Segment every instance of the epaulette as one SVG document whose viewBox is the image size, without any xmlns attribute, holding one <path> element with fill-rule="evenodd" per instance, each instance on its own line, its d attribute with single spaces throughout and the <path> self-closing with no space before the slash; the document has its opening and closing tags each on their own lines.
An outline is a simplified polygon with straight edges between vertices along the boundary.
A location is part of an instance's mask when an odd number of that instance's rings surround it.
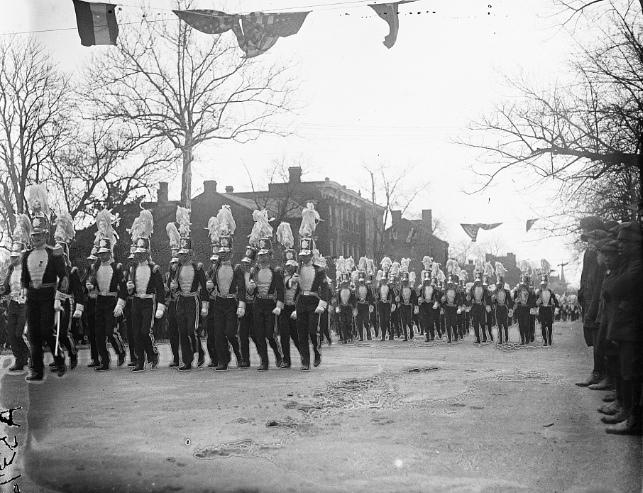
<svg viewBox="0 0 643 493">
<path fill-rule="evenodd" d="M 58 258 L 63 256 L 63 249 L 61 248 L 51 248 L 51 252 L 53 256 Z"/>
<path fill-rule="evenodd" d="M 204 264 L 202 262 L 198 262 L 196 266 L 197 268 L 197 270 L 203 270 Z"/>
<path fill-rule="evenodd" d="M 117 262 L 116 267 L 118 270 L 122 270 L 123 266 L 122 263 L 118 263 Z"/>
<path fill-rule="evenodd" d="M 274 272 L 279 274 L 283 276 L 284 272 L 283 268 L 281 266 L 278 266 L 274 267 Z"/>
<path fill-rule="evenodd" d="M 70 272 L 71 274 L 75 274 L 78 273 L 78 268 L 75 266 L 73 266 Z"/>
<path fill-rule="evenodd" d="M 155 273 L 160 271 L 160 269 L 159 265 L 154 263 L 152 263 L 148 264 L 152 267 L 152 272 Z"/>
</svg>

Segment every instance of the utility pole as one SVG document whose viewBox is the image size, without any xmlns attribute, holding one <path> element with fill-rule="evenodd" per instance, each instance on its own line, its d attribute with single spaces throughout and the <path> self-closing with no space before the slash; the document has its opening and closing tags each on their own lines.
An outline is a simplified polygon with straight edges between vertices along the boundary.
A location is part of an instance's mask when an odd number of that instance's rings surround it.
<svg viewBox="0 0 643 493">
<path fill-rule="evenodd" d="M 564 266 L 568 265 L 568 261 L 567 263 L 561 263 L 556 265 L 560 267 L 560 279 L 563 284 L 566 285 L 566 283 L 564 275 Z"/>
</svg>

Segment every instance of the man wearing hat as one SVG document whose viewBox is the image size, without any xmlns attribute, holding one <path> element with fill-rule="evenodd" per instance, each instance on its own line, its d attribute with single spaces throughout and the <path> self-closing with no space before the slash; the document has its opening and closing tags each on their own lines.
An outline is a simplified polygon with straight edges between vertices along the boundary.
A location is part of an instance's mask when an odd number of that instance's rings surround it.
<svg viewBox="0 0 643 493">
<path fill-rule="evenodd" d="M 480 330 L 482 329 L 483 342 L 487 342 L 485 329 L 486 317 L 486 308 L 491 306 L 491 301 L 487 290 L 483 283 L 481 263 L 480 262 L 474 271 L 475 280 L 469 294 L 471 306 L 470 313 L 475 335 L 475 343 L 480 345 Z"/>
<path fill-rule="evenodd" d="M 364 331 L 366 332 L 367 340 L 372 340 L 369 322 L 370 310 L 373 310 L 371 291 L 366 284 L 365 260 L 360 259 L 360 268 L 357 275 L 357 281 L 355 289 L 355 296 L 357 304 L 357 312 L 356 321 L 358 333 L 361 342 L 364 340 Z"/>
<path fill-rule="evenodd" d="M 513 308 L 514 304 L 508 285 L 505 285 L 505 278 L 506 270 L 500 262 L 496 262 L 495 267 L 496 277 L 497 275 L 496 289 L 492 296 L 492 304 L 495 312 L 495 316 L 498 328 L 498 344 L 509 343 L 508 330 L 509 322 L 513 316 Z M 504 330 L 504 340 L 503 337 L 503 328 Z"/>
<path fill-rule="evenodd" d="M 55 330 L 61 330 L 55 327 L 55 313 L 62 311 L 62 306 L 58 289 L 67 287 L 69 282 L 66 269 L 62 257 L 53 255 L 53 248 L 45 244 L 49 233 L 49 222 L 46 215 L 36 212 L 33 216 L 31 234 L 31 249 L 27 250 L 23 256 L 21 274 L 22 296 L 26 298 L 26 309 L 32 366 L 32 373 L 25 380 L 36 383 L 44 380 L 43 346 L 46 342 L 54 356 L 54 360 L 58 375 L 62 377 L 66 371 L 65 359 L 61 348 L 57 348 Z"/>
<path fill-rule="evenodd" d="M 136 352 L 136 366 L 132 367 L 132 372 L 144 371 L 146 358 L 153 369 L 157 367 L 159 362 L 159 355 L 152 329 L 153 318 L 159 319 L 163 317 L 166 307 L 166 300 L 162 274 L 159 266 L 151 261 L 150 250 L 150 240 L 153 230 L 153 218 L 151 212 L 143 209 L 130 230 L 135 247 L 134 254 L 135 267 L 131 269 L 129 279 L 119 291 L 118 301 L 114 310 L 114 316 L 118 317 L 122 316 L 127 300 L 128 295 L 132 296 L 132 322 Z"/>
<path fill-rule="evenodd" d="M 552 338 L 554 315 L 559 309 L 559 303 L 553 291 L 548 288 L 548 280 L 549 268 L 542 270 L 540 288 L 536 293 L 536 303 L 538 310 L 538 317 L 540 322 L 544 346 L 552 346 Z"/>
<path fill-rule="evenodd" d="M 97 255 L 98 247 L 94 244 L 89 255 L 86 259 L 87 263 L 85 273 L 83 278 L 85 299 L 85 303 L 83 313 L 88 340 L 89 339 L 91 360 L 87 366 L 91 368 L 100 366 L 100 363 L 97 344 L 96 343 L 95 324 L 96 306 L 97 292 L 95 286 L 95 274 L 93 265 L 98 259 Z"/>
<path fill-rule="evenodd" d="M 327 309 L 329 290 L 324 269 L 313 264 L 313 241 L 311 236 L 300 237 L 300 246 L 299 257 L 300 265 L 297 273 L 292 276 L 291 284 L 297 284 L 296 301 L 296 312 L 299 347 L 302 365 L 301 371 L 310 371 L 310 342 L 312 344 L 315 357 L 314 362 L 315 368 L 321 364 L 321 340 L 318 330 L 320 314 Z"/>
<path fill-rule="evenodd" d="M 519 328 L 521 345 L 528 344 L 531 340 L 531 313 L 536 305 L 536 297 L 534 292 L 530 285 L 531 281 L 530 274 L 524 269 L 520 283 L 514 293 L 514 314 L 517 320 Z"/>
<path fill-rule="evenodd" d="M 194 261 L 192 257 L 192 251 L 191 238 L 183 236 L 180 240 L 180 248 L 178 252 L 178 265 L 171 275 L 170 280 L 170 292 L 175 292 L 177 297 L 176 306 L 176 317 L 178 328 L 182 360 L 183 364 L 177 369 L 181 371 L 191 371 L 194 358 L 195 347 L 192 340 L 198 327 L 199 312 L 207 316 L 209 303 L 205 300 L 201 302 L 199 291 L 207 293 L 206 279 L 202 264 Z"/>
<path fill-rule="evenodd" d="M 15 359 L 13 366 L 9 367 L 9 372 L 22 372 L 27 365 L 29 357 L 29 349 L 23 338 L 26 320 L 26 300 L 22 294 L 21 284 L 22 266 L 22 258 L 28 244 L 31 227 L 28 217 L 22 213 L 17 219 L 17 225 L 14 231 L 10 257 L 10 262 L 4 282 L 0 284 L 0 295 L 8 297 L 7 316 L 7 335 Z"/>
<path fill-rule="evenodd" d="M 245 313 L 239 320 L 239 333 L 240 349 L 242 361 L 239 366 L 242 368 L 250 368 L 250 340 L 257 344 L 254 321 L 255 291 L 249 287 L 251 280 L 255 277 L 256 273 L 255 263 L 257 252 L 256 246 L 252 245 L 248 245 L 243 258 L 241 259 L 240 266 L 244 276 L 244 280 L 246 288 L 245 293 Z"/>
<path fill-rule="evenodd" d="M 462 300 L 461 300 L 457 290 L 458 282 L 458 275 L 453 273 L 449 274 L 447 284 L 441 299 L 442 305 L 445 315 L 445 329 L 448 339 L 448 343 L 458 340 L 457 321 L 457 315 L 461 310 Z"/>
<path fill-rule="evenodd" d="M 267 347 L 269 343 L 275 356 L 275 367 L 281 368 L 283 361 L 281 350 L 277 337 L 277 331 L 276 322 L 284 306 L 284 283 L 282 273 L 271 265 L 272 255 L 272 248 L 271 239 L 267 237 L 259 238 L 259 245 L 256 258 L 256 271 L 247 286 L 247 291 L 255 295 L 254 317 L 255 343 L 260 359 L 259 371 L 267 371 L 269 367 Z"/>
<path fill-rule="evenodd" d="M 413 315 L 419 310 L 416 292 L 414 288 L 415 274 L 408 271 L 410 259 L 402 259 L 401 285 L 400 292 L 400 318 L 404 341 L 414 338 Z"/>
<path fill-rule="evenodd" d="M 436 301 L 434 287 L 431 281 L 431 272 L 432 258 L 425 256 L 423 261 L 424 269 L 420 274 L 422 284 L 420 288 L 420 293 L 418 297 L 419 315 L 419 321 L 425 335 L 426 342 L 434 341 L 435 337 L 435 323 L 433 319 L 433 306 Z"/>
<path fill-rule="evenodd" d="M 642 385 L 643 379 L 643 288 L 641 281 L 643 277 L 643 233 L 638 222 L 624 224 L 617 237 L 621 262 L 615 277 L 606 277 L 603 287 L 607 313 L 607 339 L 617 344 L 623 395 L 623 410 L 614 421 L 622 420 L 605 430 L 609 434 L 642 435 L 643 431 L 642 411 L 643 405 Z"/>
<path fill-rule="evenodd" d="M 137 359 L 135 347 L 135 340 L 132 319 L 132 315 L 133 295 L 126 289 L 127 293 L 127 297 L 123 315 L 126 327 L 126 335 L 129 349 L 130 361 L 127 366 L 131 368 L 137 366 Z M 123 281 L 126 287 L 133 277 L 133 271 L 135 268 L 137 263 L 135 257 L 136 246 L 131 244 L 128 259 L 128 264 L 127 268 L 123 270 L 124 277 Z M 177 350 L 176 360 L 178 363 L 178 348 Z M 172 338 L 170 335 L 170 339 L 172 342 Z"/>
<path fill-rule="evenodd" d="M 295 298 L 297 289 L 297 285 L 291 282 L 293 276 L 296 274 L 298 267 L 295 250 L 287 247 L 284 251 L 284 307 L 279 318 L 280 345 L 282 350 L 283 358 L 282 368 L 290 368 L 292 363 L 290 349 L 290 341 L 292 341 L 299 352 L 299 343 L 296 318 L 296 307 Z"/>
<path fill-rule="evenodd" d="M 337 303 L 335 310 L 339 317 L 340 330 L 342 335 L 342 343 L 345 344 L 353 341 L 352 326 L 353 315 L 357 313 L 356 301 L 354 293 L 350 287 L 350 275 L 348 271 L 339 272 L 338 287 L 336 295 Z"/>
</svg>

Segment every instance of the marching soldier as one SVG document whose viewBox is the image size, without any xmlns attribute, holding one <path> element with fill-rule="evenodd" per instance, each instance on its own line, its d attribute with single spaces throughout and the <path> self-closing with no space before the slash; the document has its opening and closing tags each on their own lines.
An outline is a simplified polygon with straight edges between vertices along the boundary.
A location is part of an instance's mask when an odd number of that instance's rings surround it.
<svg viewBox="0 0 643 493">
<path fill-rule="evenodd" d="M 420 293 L 418 297 L 419 315 L 419 321 L 424 333 L 426 342 L 434 341 L 435 337 L 435 323 L 433 319 L 433 306 L 437 301 L 435 298 L 435 291 L 431 281 L 431 270 L 433 261 L 431 257 L 425 256 L 422 261 L 424 268 L 420 273 L 421 280 Z"/>
<path fill-rule="evenodd" d="M 78 353 L 71 330 L 72 319 L 81 319 L 84 308 L 84 294 L 77 266 L 72 266 L 69 256 L 69 242 L 75 237 L 75 232 L 72 219 L 69 214 L 63 213 L 57 219 L 57 225 L 54 236 L 56 244 L 53 250 L 54 256 L 62 256 L 69 276 L 69 282 L 66 290 L 60 292 L 61 302 L 63 309 L 61 313 L 60 342 L 68 350 L 70 357 L 70 370 L 76 368 L 78 361 Z M 53 362 L 51 366 L 52 371 L 56 371 Z"/>
<path fill-rule="evenodd" d="M 521 281 L 514 294 L 514 314 L 517 319 L 521 340 L 520 344 L 523 345 L 530 342 L 530 337 L 531 315 L 532 310 L 536 305 L 536 298 L 533 291 L 530 288 L 530 275 L 529 271 L 530 267 L 524 262 L 521 267 L 522 272 Z"/>
<path fill-rule="evenodd" d="M 376 279 L 378 283 L 377 302 L 377 310 L 379 317 L 379 324 L 381 331 L 381 340 L 385 342 L 387 331 L 389 335 L 389 341 L 394 339 L 393 330 L 390 319 L 391 311 L 394 310 L 393 292 L 389 285 L 388 281 L 389 277 L 388 272 L 392 264 L 390 257 L 384 257 L 381 262 L 382 270 L 378 271 Z"/>
<path fill-rule="evenodd" d="M 180 240 L 180 248 L 178 252 L 179 263 L 170 280 L 170 291 L 177 293 L 176 310 L 176 316 L 179 334 L 182 360 L 183 364 L 177 369 L 181 371 L 191 371 L 197 342 L 196 335 L 200 314 L 205 317 L 208 313 L 209 302 L 205 299 L 201 301 L 200 293 L 207 293 L 206 279 L 202 264 L 195 262 L 192 258 L 192 247 L 190 233 L 189 210 L 179 206 L 176 215 L 179 226 Z M 199 351 L 198 367 L 202 366 L 203 360 Z"/>
<path fill-rule="evenodd" d="M 209 285 L 208 289 L 211 293 L 215 291 L 212 313 L 212 320 L 218 364 L 214 371 L 227 371 L 231 357 L 227 344 L 231 345 L 237 361 L 237 365 L 240 369 L 243 361 L 240 351 L 238 335 L 238 319 L 243 317 L 245 313 L 245 294 L 246 290 L 244 273 L 239 265 L 234 266 L 232 262 L 233 236 L 236 226 L 229 206 L 223 205 L 217 216 L 217 223 L 219 238 L 218 262 L 213 264 L 208 274 Z"/>
<path fill-rule="evenodd" d="M 126 334 L 129 348 L 130 360 L 127 367 L 135 367 L 137 364 L 137 360 L 135 348 L 135 341 L 132 320 L 132 311 L 133 295 L 128 292 L 123 316 L 125 320 L 126 328 Z M 133 274 L 133 270 L 136 266 L 135 253 L 136 248 L 135 245 L 130 245 L 130 253 L 128 257 L 128 267 L 124 271 L 124 282 L 126 286 L 132 278 Z M 175 357 L 178 367 L 178 348 Z M 170 340 L 172 344 L 172 332 L 170 329 Z M 166 294 L 169 290 L 169 284 L 168 282 Z M 169 318 L 170 324 L 171 329 L 171 318 Z M 174 356 L 174 346 L 172 346 L 172 347 Z"/>
<path fill-rule="evenodd" d="M 392 296 L 393 300 L 391 306 L 391 326 L 396 338 L 401 338 L 401 321 L 399 308 L 401 299 L 400 294 L 400 275 L 399 277 L 400 266 L 399 262 L 393 262 L 393 263 L 389 272 L 389 285 L 392 292 Z"/>
<path fill-rule="evenodd" d="M 367 278 L 366 283 L 371 297 L 371 301 L 369 306 L 370 318 L 370 323 L 373 327 L 375 339 L 379 337 L 379 318 L 377 309 L 378 301 L 378 290 L 375 281 L 375 271 L 373 259 L 367 259 Z"/>
<path fill-rule="evenodd" d="M 279 327 L 280 341 L 283 357 L 283 361 L 282 368 L 290 368 L 292 363 L 290 341 L 292 341 L 299 352 L 299 343 L 297 331 L 295 295 L 297 290 L 297 285 L 291 282 L 292 277 L 297 273 L 298 264 L 296 258 L 296 251 L 292 248 L 294 245 L 294 239 L 291 228 L 289 223 L 284 222 L 279 225 L 277 232 L 277 239 L 284 248 L 284 274 L 283 278 L 284 284 L 284 307 L 279 317 Z"/>
<path fill-rule="evenodd" d="M 340 328 L 342 335 L 342 342 L 345 344 L 353 341 L 352 326 L 352 318 L 357 311 L 355 295 L 350 288 L 350 274 L 344 270 L 345 266 L 341 265 L 344 257 L 340 257 L 337 262 L 338 287 L 336 296 L 337 304 L 335 309 L 339 317 Z"/>
<path fill-rule="evenodd" d="M 136 246 L 134 253 L 136 265 L 131 271 L 131 276 L 124 288 L 119 291 L 119 299 L 113 314 L 117 317 L 121 316 L 126 303 L 127 296 L 132 294 L 132 322 L 136 352 L 136 366 L 132 368 L 133 372 L 145 371 L 145 356 L 153 369 L 157 368 L 159 361 L 159 354 L 156 346 L 152 329 L 153 318 L 159 319 L 163 317 L 166 307 L 166 300 L 163 279 L 159 266 L 152 261 L 150 255 L 150 238 L 153 231 L 153 218 L 150 211 L 142 210 L 136 219 L 130 231 Z"/>
<path fill-rule="evenodd" d="M 31 225 L 28 218 L 24 213 L 16 218 L 16 227 L 13 233 L 13 240 L 10 255 L 10 262 L 6 277 L 0 287 L 0 295 L 8 297 L 7 316 L 7 328 L 8 338 L 14 357 L 14 364 L 9 368 L 9 372 L 22 372 L 27 365 L 29 357 L 29 349 L 23 338 L 26 320 L 26 300 L 23 295 L 21 286 L 22 268 L 22 258 L 28 245 L 31 232 Z"/>
<path fill-rule="evenodd" d="M 60 323 L 56 328 L 56 313 L 62 311 L 61 296 L 59 289 L 66 290 L 69 281 L 63 259 L 54 255 L 51 247 L 45 244 L 49 233 L 49 211 L 47 203 L 47 192 L 43 185 L 32 185 L 28 190 L 28 202 L 32 213 L 31 248 L 23 254 L 21 273 L 21 296 L 26 298 L 26 313 L 31 354 L 32 374 L 25 378 L 29 382 L 37 383 L 44 380 L 43 343 L 47 343 L 53 355 L 58 376 L 62 377 L 66 372 L 64 353 L 59 347 L 54 329 L 60 331 Z"/>
<path fill-rule="evenodd" d="M 404 341 L 414 338 L 413 316 L 418 310 L 418 304 L 417 295 L 414 288 L 415 280 L 415 272 L 409 273 L 408 269 L 410 263 L 410 259 L 401 259 L 401 278 L 400 301 L 399 309 Z"/>
<path fill-rule="evenodd" d="M 459 268 L 457 262 L 450 258 L 447 262 L 448 279 L 446 288 L 441 298 L 442 304 L 442 308 L 444 309 L 446 330 L 448 339 L 447 343 L 458 340 L 457 321 L 457 317 L 462 302 L 457 292 Z"/>
<path fill-rule="evenodd" d="M 205 322 L 207 338 L 207 348 L 210 359 L 209 368 L 216 368 L 218 365 L 218 358 L 214 330 L 214 302 L 216 299 L 216 292 L 214 284 L 211 279 L 212 273 L 216 271 L 220 262 L 219 251 L 220 246 L 219 241 L 219 233 L 218 220 L 216 216 L 212 216 L 209 220 L 206 228 L 210 239 L 212 255 L 210 257 L 211 265 L 206 274 L 206 294 L 203 296 L 209 301 L 209 307 Z M 228 346 L 226 344 L 226 361 L 230 358 Z M 242 363 L 241 368 L 246 366 Z M 250 365 L 248 358 L 248 368 Z"/>
<path fill-rule="evenodd" d="M 504 277 L 507 272 L 501 262 L 495 262 L 495 269 L 497 280 L 496 285 L 496 289 L 492 297 L 492 302 L 495 312 L 495 316 L 498 328 L 498 344 L 503 344 L 503 328 L 504 330 L 504 343 L 508 343 L 508 330 L 509 322 L 513 316 L 513 308 L 514 304 L 510 292 L 505 285 Z"/>
<path fill-rule="evenodd" d="M 164 279 L 165 291 L 167 302 L 167 309 L 168 331 L 173 360 L 169 365 L 171 368 L 180 366 L 180 358 L 179 354 L 180 338 L 176 312 L 178 296 L 177 291 L 177 286 L 172 284 L 172 280 L 176 278 L 176 272 L 178 268 L 179 261 L 178 254 L 181 243 L 181 237 L 175 222 L 169 222 L 166 227 L 166 231 L 168 235 L 171 252 L 171 258 L 169 264 L 169 270 L 165 274 Z"/>
<path fill-rule="evenodd" d="M 314 354 L 314 367 L 321 365 L 321 341 L 318 333 L 319 317 L 322 312 L 327 309 L 329 288 L 326 279 L 325 271 L 317 265 L 313 265 L 313 236 L 317 223 L 320 219 L 311 202 L 302 212 L 302 221 L 299 232 L 300 236 L 300 250 L 299 254 L 300 266 L 297 274 L 292 277 L 291 282 L 297 284 L 296 311 L 299 345 L 302 363 L 301 371 L 310 371 L 310 351 L 309 344 L 312 343 Z"/>
<path fill-rule="evenodd" d="M 255 276 L 251 278 L 248 288 L 248 292 L 255 293 L 255 300 L 254 321 L 257 351 L 261 360 L 257 371 L 267 371 L 269 367 L 267 344 L 271 347 L 275 356 L 275 367 L 282 368 L 283 359 L 277 336 L 277 328 L 276 323 L 284 306 L 284 286 L 283 277 L 280 271 L 271 266 L 272 254 L 272 246 L 270 237 L 264 237 L 259 240 L 259 249 L 257 253 L 257 268 Z"/>
<path fill-rule="evenodd" d="M 457 315 L 457 324 L 460 340 L 463 340 L 467 327 L 468 317 L 466 296 L 467 292 L 466 283 L 468 275 L 467 271 L 463 269 L 460 269 L 458 277 L 459 277 L 459 281 L 457 293 L 461 301 L 460 310 Z"/>
<path fill-rule="evenodd" d="M 90 254 L 86 260 L 90 263 L 87 267 L 85 275 L 83 279 L 85 288 L 85 306 L 84 313 L 87 331 L 87 335 L 89 340 L 91 360 L 87 366 L 90 368 L 100 366 L 100 363 L 97 344 L 96 344 L 95 321 L 97 293 L 95 286 L 95 276 L 93 264 L 98 260 L 97 254 L 98 248 L 94 243 Z"/>
<path fill-rule="evenodd" d="M 245 293 L 245 300 L 246 304 L 244 316 L 239 319 L 239 332 L 240 348 L 242 360 L 240 368 L 250 368 L 250 355 L 249 342 L 251 338 L 256 347 L 257 341 L 256 336 L 254 319 L 255 297 L 255 290 L 251 286 L 251 281 L 256 275 L 256 269 L 254 264 L 256 259 L 257 249 L 255 245 L 247 245 L 245 254 L 240 263 L 241 269 L 244 275 L 244 280 L 246 288 Z"/>
<path fill-rule="evenodd" d="M 482 327 L 483 342 L 487 342 L 485 329 L 487 306 L 490 310 L 490 299 L 488 299 L 488 293 L 483 284 L 482 276 L 483 270 L 481 261 L 477 261 L 474 271 L 475 280 L 470 292 L 471 304 L 471 308 L 470 312 L 476 338 L 475 343 L 480 345 L 480 331 Z"/>
<path fill-rule="evenodd" d="M 483 325 L 483 341 L 486 341 L 485 327 L 489 336 L 489 340 L 493 342 L 492 326 L 494 325 L 494 316 L 493 311 L 491 308 L 491 299 L 495 286 L 490 284 L 490 280 L 494 274 L 493 267 L 490 262 L 486 262 L 484 266 L 483 281 L 483 286 L 487 293 L 487 304 L 485 307 L 485 321 Z"/>
<path fill-rule="evenodd" d="M 540 290 L 534 294 L 537 296 L 536 303 L 538 310 L 538 317 L 540 322 L 544 346 L 552 346 L 552 336 L 554 316 L 559 309 L 558 301 L 552 290 L 548 288 L 548 277 L 550 270 L 550 266 L 546 259 L 542 259 L 541 264 L 542 268 Z"/>
<path fill-rule="evenodd" d="M 444 311 L 441 305 L 441 301 L 444 294 L 444 284 L 445 276 L 443 272 L 439 267 L 439 263 L 433 262 L 432 269 L 432 284 L 434 288 L 434 296 L 435 302 L 432 308 L 433 312 L 433 321 L 435 326 L 435 330 L 438 339 L 442 340 L 444 332 Z"/>
<path fill-rule="evenodd" d="M 110 358 L 106 343 L 108 338 L 118 357 L 118 367 L 125 362 L 125 351 L 123 342 L 118 332 L 115 318 L 122 316 L 122 309 L 118 315 L 115 312 L 118 299 L 119 291 L 123 289 L 123 274 L 121 265 L 114 262 L 112 254 L 116 238 L 112 227 L 113 217 L 109 211 L 105 210 L 98 213 L 96 220 L 98 227 L 96 238 L 98 246 L 97 254 L 98 260 L 93 267 L 92 289 L 96 290 L 97 297 L 96 302 L 95 329 L 97 349 L 101 364 L 94 369 L 98 371 L 109 371 Z"/>
<path fill-rule="evenodd" d="M 358 266 L 357 281 L 356 283 L 355 294 L 357 305 L 357 312 L 356 321 L 358 333 L 360 341 L 364 341 L 364 329 L 368 340 L 372 340 L 369 322 L 370 314 L 373 310 L 372 297 L 371 291 L 366 284 L 366 277 L 367 261 L 366 257 L 361 257 Z"/>
</svg>

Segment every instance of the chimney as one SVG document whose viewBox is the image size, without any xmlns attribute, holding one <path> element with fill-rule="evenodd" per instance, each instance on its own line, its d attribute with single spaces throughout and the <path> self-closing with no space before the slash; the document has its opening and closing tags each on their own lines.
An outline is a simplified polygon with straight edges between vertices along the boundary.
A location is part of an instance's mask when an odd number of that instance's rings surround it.
<svg viewBox="0 0 643 493">
<path fill-rule="evenodd" d="M 427 209 L 423 209 L 422 212 L 422 222 L 424 226 L 428 229 L 428 231 L 432 233 L 433 229 L 432 222 L 432 211 L 431 209 L 425 210 Z"/>
<path fill-rule="evenodd" d="M 288 168 L 289 176 L 289 183 L 301 183 L 302 168 L 298 166 L 296 167 L 290 167 Z"/>
<path fill-rule="evenodd" d="M 391 213 L 392 226 L 400 222 L 402 218 L 402 211 L 400 210 L 392 210 Z"/>
<path fill-rule="evenodd" d="M 204 192 L 206 194 L 212 194 L 217 192 L 217 182 L 213 180 L 207 180 L 203 182 Z"/>
<path fill-rule="evenodd" d="M 225 193 L 229 194 L 234 192 L 234 187 L 229 185 L 225 187 Z"/>
<path fill-rule="evenodd" d="M 157 197 L 157 201 L 159 204 L 168 202 L 168 183 L 166 182 L 159 182 L 159 185 Z"/>
</svg>

